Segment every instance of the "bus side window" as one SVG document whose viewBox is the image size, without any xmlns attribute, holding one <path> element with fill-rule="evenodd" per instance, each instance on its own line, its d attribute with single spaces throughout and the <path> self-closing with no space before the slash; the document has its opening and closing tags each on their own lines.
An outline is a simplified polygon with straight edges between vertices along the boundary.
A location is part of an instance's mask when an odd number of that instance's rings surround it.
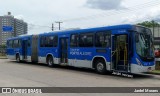
<svg viewBox="0 0 160 96">
<path fill-rule="evenodd" d="M 46 47 L 57 47 L 58 41 L 58 37 L 56 36 L 50 36 L 46 38 L 45 48 Z"/>
<path fill-rule="evenodd" d="M 11 41 L 13 42 L 12 45 L 13 48 L 15 48 L 15 43 L 14 45 L 15 40 Z"/>
<path fill-rule="evenodd" d="M 110 47 L 111 45 L 111 33 L 105 33 L 104 37 L 105 36 L 106 47 Z"/>
<path fill-rule="evenodd" d="M 15 44 L 16 42 L 16 48 L 19 48 L 19 40 L 16 40 Z"/>
<path fill-rule="evenodd" d="M 45 37 L 43 35 L 40 39 L 40 47 L 45 47 Z"/>
<path fill-rule="evenodd" d="M 8 48 L 12 48 L 12 41 L 10 40 L 7 42 Z"/>
<path fill-rule="evenodd" d="M 16 44 L 14 39 L 12 44 L 13 48 L 16 48 Z"/>
<path fill-rule="evenodd" d="M 78 47 L 79 39 L 79 35 L 77 34 L 72 34 L 70 40 L 70 46 L 73 47 Z"/>
<path fill-rule="evenodd" d="M 93 36 L 94 38 L 94 33 L 82 33 L 81 35 L 80 33 L 80 37 L 79 46 L 82 47 L 93 47 L 94 43 L 93 45 L 93 38 L 94 40 Z"/>
<path fill-rule="evenodd" d="M 14 40 L 12 40 L 11 43 L 11 48 L 14 48 Z"/>
<path fill-rule="evenodd" d="M 53 47 L 57 47 L 58 45 L 58 36 L 54 36 L 53 39 Z"/>
<path fill-rule="evenodd" d="M 31 41 L 29 37 L 28 39 L 28 47 L 32 46 L 31 45 Z"/>
<path fill-rule="evenodd" d="M 45 38 L 45 47 L 50 47 L 49 42 L 50 44 L 49 40 L 50 42 L 50 38 L 51 37 L 47 36 Z"/>
<path fill-rule="evenodd" d="M 18 40 L 18 42 L 17 47 L 20 48 L 21 46 L 21 40 Z"/>
<path fill-rule="evenodd" d="M 53 47 L 54 41 L 53 43 L 54 37 L 55 36 L 49 36 L 48 39 L 49 39 L 48 42 L 48 47 Z"/>
<path fill-rule="evenodd" d="M 95 46 L 98 47 L 105 47 L 106 43 L 105 45 L 104 39 L 104 35 L 103 32 L 98 32 L 97 34 L 96 32 L 96 37 Z"/>
<path fill-rule="evenodd" d="M 12 43 L 13 48 L 18 48 L 19 46 L 19 40 L 13 40 L 13 45 Z"/>
<path fill-rule="evenodd" d="M 96 33 L 96 37 L 95 46 L 98 47 L 109 47 L 110 45 L 110 38 L 111 40 L 110 35 L 112 35 L 105 31 L 103 32 L 98 32 Z"/>
<path fill-rule="evenodd" d="M 12 39 L 9 43 L 10 48 L 13 48 L 13 41 Z"/>
</svg>

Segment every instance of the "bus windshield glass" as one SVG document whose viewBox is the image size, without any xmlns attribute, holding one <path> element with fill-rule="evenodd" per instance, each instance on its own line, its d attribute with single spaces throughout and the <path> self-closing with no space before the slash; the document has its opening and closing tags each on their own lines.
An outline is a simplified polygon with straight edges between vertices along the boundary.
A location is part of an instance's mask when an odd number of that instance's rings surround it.
<svg viewBox="0 0 160 96">
<path fill-rule="evenodd" d="M 141 27 L 136 28 L 139 29 L 135 32 L 137 32 L 136 35 L 135 39 L 136 41 L 136 51 L 139 56 L 146 60 L 150 60 L 148 59 L 153 60 L 154 58 L 154 53 L 153 38 L 151 32 L 149 29 Z"/>
</svg>

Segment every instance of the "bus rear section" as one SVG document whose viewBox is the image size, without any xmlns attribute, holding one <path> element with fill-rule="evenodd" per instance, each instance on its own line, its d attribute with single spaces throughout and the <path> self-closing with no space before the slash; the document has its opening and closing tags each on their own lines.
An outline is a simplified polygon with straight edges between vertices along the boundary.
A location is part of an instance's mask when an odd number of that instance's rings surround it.
<svg viewBox="0 0 160 96">
<path fill-rule="evenodd" d="M 22 36 L 24 37 L 20 36 L 19 37 L 15 37 L 7 40 L 7 58 L 10 59 L 18 61 L 16 62 L 25 61 L 31 61 L 30 56 L 31 58 L 30 53 L 31 55 L 31 49 L 30 51 L 31 47 L 31 44 L 30 46 L 31 40 L 31 36 Z"/>
<path fill-rule="evenodd" d="M 18 46 L 15 46 L 15 44 L 14 43 L 17 43 L 15 42 L 16 40 L 14 39 L 7 40 L 7 58 L 12 60 L 16 60 L 16 57 L 15 54 L 20 52 L 20 49 L 18 48 Z M 17 48 L 16 48 L 17 47 Z"/>
</svg>

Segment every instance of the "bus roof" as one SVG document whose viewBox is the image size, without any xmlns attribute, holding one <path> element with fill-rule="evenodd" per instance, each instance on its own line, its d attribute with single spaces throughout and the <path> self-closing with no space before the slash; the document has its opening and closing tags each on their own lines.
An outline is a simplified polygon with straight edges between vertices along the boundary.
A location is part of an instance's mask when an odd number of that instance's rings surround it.
<svg viewBox="0 0 160 96">
<path fill-rule="evenodd" d="M 6 39 L 8 40 L 19 39 L 23 39 L 33 36 L 31 35 L 23 35 L 19 36 Z"/>
<path fill-rule="evenodd" d="M 80 29 L 67 30 L 57 31 L 50 32 L 46 33 L 42 33 L 38 35 L 42 35 L 47 34 L 45 35 L 54 34 L 52 33 L 57 34 L 64 34 L 65 31 L 66 34 L 71 33 L 84 32 L 88 31 L 88 32 L 102 30 L 107 30 L 120 29 L 124 29 L 122 28 L 128 29 L 132 29 L 133 27 L 133 25 L 129 24 L 125 24 L 123 25 L 119 25 L 111 26 L 107 26 L 94 28 Z"/>
<path fill-rule="evenodd" d="M 132 29 L 134 25 L 128 24 L 124 24 L 122 25 L 107 26 L 94 28 L 80 29 L 67 30 L 57 31 L 50 32 L 38 34 L 40 35 L 44 35 L 57 34 L 64 34 L 64 32 L 67 34 L 71 33 L 84 32 L 89 31 L 87 32 L 102 30 L 106 30 L 121 29 Z M 27 38 L 32 36 L 34 35 L 24 35 L 16 37 L 15 37 L 7 39 L 7 40 L 20 39 L 21 38 L 22 39 Z"/>
</svg>

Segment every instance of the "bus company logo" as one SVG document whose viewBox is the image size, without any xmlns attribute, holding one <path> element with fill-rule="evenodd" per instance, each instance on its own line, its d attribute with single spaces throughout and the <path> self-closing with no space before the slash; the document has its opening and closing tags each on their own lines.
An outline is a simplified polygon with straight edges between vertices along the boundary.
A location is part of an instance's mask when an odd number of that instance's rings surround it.
<svg viewBox="0 0 160 96">
<path fill-rule="evenodd" d="M 11 93 L 11 88 L 2 88 L 2 93 Z"/>
</svg>

